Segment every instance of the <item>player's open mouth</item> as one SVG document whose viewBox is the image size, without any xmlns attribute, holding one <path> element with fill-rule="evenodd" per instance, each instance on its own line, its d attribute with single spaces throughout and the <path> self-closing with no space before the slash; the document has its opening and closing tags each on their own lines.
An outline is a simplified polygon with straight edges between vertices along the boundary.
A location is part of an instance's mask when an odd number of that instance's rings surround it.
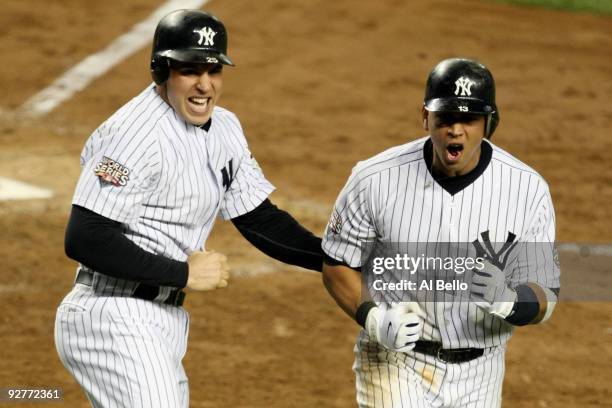
<svg viewBox="0 0 612 408">
<path fill-rule="evenodd" d="M 462 154 L 462 153 L 464 146 L 461 144 L 452 143 L 447 146 L 446 151 L 446 158 L 448 162 L 455 162 L 459 160 Z"/>
<path fill-rule="evenodd" d="M 188 99 L 191 110 L 195 112 L 193 113 L 199 114 L 206 113 L 210 99 L 209 97 L 203 97 L 196 96 L 188 98 Z"/>
</svg>

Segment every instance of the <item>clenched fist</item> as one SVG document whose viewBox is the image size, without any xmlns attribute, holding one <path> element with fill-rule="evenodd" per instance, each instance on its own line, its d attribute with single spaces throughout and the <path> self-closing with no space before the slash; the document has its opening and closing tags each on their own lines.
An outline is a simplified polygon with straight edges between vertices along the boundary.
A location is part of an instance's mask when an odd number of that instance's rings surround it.
<svg viewBox="0 0 612 408">
<path fill-rule="evenodd" d="M 368 315 L 366 321 L 366 330 L 371 338 L 389 350 L 400 352 L 406 352 L 412 350 L 415 346 L 416 341 L 420 338 L 423 328 L 423 314 L 417 302 L 406 302 L 385 307 L 384 305 L 373 308 Z"/>
<path fill-rule="evenodd" d="M 226 256 L 220 253 L 213 251 L 195 251 L 189 256 L 188 260 L 189 272 L 187 284 L 187 288 L 195 290 L 203 291 L 226 287 L 229 279 L 229 269 Z"/>
</svg>

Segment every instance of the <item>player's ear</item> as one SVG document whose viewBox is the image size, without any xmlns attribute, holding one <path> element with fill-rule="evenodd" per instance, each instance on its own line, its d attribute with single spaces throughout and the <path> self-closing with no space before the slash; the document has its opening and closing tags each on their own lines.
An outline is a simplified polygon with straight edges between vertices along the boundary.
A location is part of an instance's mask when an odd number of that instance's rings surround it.
<svg viewBox="0 0 612 408">
<path fill-rule="evenodd" d="M 426 131 L 429 131 L 428 120 L 428 111 L 426 110 L 424 104 L 421 108 L 421 112 L 423 125 L 423 129 Z"/>
</svg>

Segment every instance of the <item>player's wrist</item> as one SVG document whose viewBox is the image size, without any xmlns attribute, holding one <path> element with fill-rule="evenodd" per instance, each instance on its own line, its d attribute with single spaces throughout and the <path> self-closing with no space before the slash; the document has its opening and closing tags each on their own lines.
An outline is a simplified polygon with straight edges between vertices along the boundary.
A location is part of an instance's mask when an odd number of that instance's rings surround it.
<svg viewBox="0 0 612 408">
<path fill-rule="evenodd" d="M 509 323 L 515 326 L 520 326 L 539 323 L 548 319 L 556 304 L 557 297 L 550 289 L 544 288 L 537 284 L 533 283 L 518 285 L 516 289 L 517 297 L 512 312 L 504 319 Z"/>
<path fill-rule="evenodd" d="M 366 319 L 364 328 L 368 334 L 369 338 L 376 342 L 380 342 L 379 335 L 379 328 L 382 318 L 382 310 L 377 307 L 373 307 L 369 312 Z"/>
<path fill-rule="evenodd" d="M 187 286 L 189 279 L 189 266 L 188 262 L 174 261 L 176 266 L 177 274 L 176 272 L 177 278 L 177 287 L 184 288 Z"/>
<path fill-rule="evenodd" d="M 358 324 L 364 328 L 366 327 L 366 321 L 368 316 L 372 309 L 377 307 L 375 302 L 371 301 L 363 301 L 358 307 L 355 314 L 355 319 Z"/>
<path fill-rule="evenodd" d="M 363 327 L 368 334 L 370 338 L 377 341 L 377 333 L 379 320 L 380 310 L 376 305 L 376 303 L 371 301 L 366 301 L 361 304 L 358 308 L 356 312 L 355 319 L 359 325 Z"/>
</svg>

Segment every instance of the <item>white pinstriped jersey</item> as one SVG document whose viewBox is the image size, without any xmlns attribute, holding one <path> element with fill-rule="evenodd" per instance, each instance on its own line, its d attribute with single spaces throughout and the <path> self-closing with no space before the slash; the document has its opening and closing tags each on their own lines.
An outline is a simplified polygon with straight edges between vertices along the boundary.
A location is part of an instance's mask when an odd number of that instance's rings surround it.
<svg viewBox="0 0 612 408">
<path fill-rule="evenodd" d="M 185 122 L 157 93 L 154 86 L 150 86 L 120 109 L 92 133 L 81 154 L 82 171 L 72 203 L 124 224 L 124 235 L 147 251 L 180 261 L 185 261 L 191 251 L 202 249 L 218 214 L 226 220 L 242 215 L 258 206 L 275 189 L 265 178 L 250 152 L 239 121 L 234 114 L 220 107 L 214 107 L 209 131 Z"/>
<path fill-rule="evenodd" d="M 547 184 L 538 173 L 508 153 L 485 140 L 492 148 L 491 161 L 478 178 L 453 195 L 436 182 L 429 171 L 423 155 L 424 146 L 428 136 L 409 143 L 392 148 L 356 165 L 347 183 L 337 199 L 332 218 L 323 238 L 323 250 L 331 257 L 352 267 L 361 267 L 364 258 L 362 250 L 366 242 L 411 243 L 447 242 L 452 243 L 470 243 L 478 239 L 483 232 L 488 231 L 491 242 L 505 242 L 509 233 L 515 234 L 519 242 L 555 243 L 555 220 L 551 197 Z M 512 331 L 511 325 L 480 310 L 474 303 L 441 301 L 437 298 L 422 305 L 426 313 L 422 339 L 441 341 L 445 348 L 486 347 L 505 344 Z M 534 281 L 548 288 L 559 288 L 559 271 L 552 252 L 538 257 L 538 262 L 525 265 L 517 254 L 521 268 L 507 273 L 512 285 Z"/>
</svg>

